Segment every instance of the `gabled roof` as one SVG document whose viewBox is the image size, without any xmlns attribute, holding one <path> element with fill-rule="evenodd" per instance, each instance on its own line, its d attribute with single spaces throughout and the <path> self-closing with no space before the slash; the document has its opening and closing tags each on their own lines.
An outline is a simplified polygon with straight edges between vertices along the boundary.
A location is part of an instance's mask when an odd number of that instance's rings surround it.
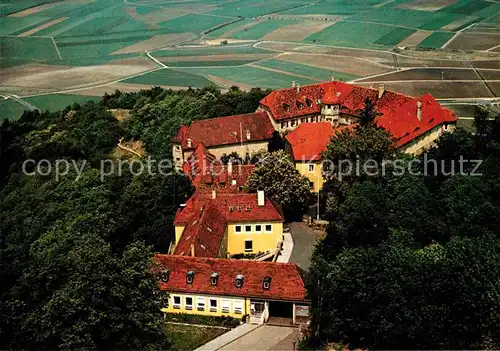
<svg viewBox="0 0 500 351">
<path fill-rule="evenodd" d="M 346 130 L 350 130 L 354 129 L 356 125 L 344 126 L 333 128 L 332 124 L 328 122 L 319 122 L 315 123 L 302 123 L 295 129 L 286 135 L 286 138 L 292 148 L 293 156 L 295 161 L 319 161 L 321 158 L 321 153 L 326 150 L 328 144 L 333 136 Z"/>
<path fill-rule="evenodd" d="M 254 169 L 255 165 L 244 165 L 240 164 L 228 165 L 222 165 L 220 161 L 216 160 L 216 157 L 207 150 L 203 143 L 199 143 L 194 152 L 189 157 L 183 166 L 183 171 L 189 178 L 198 191 L 204 191 L 217 190 L 218 193 L 234 193 L 241 192 L 241 188 L 245 185 L 248 178 Z"/>
<path fill-rule="evenodd" d="M 235 144 L 250 142 L 263 141 L 272 138 L 274 128 L 268 116 L 265 112 L 261 111 L 253 113 L 193 121 L 190 126 L 182 126 L 177 134 L 171 141 L 180 143 L 184 150 L 195 149 L 199 143 L 203 143 L 205 147 L 209 148 L 215 146 Z M 188 139 L 191 139 L 191 147 L 188 146 Z"/>
<path fill-rule="evenodd" d="M 227 224 L 224 218 L 213 203 L 209 203 L 207 207 L 198 213 L 198 217 L 195 212 L 188 222 L 179 241 L 176 246 L 173 255 L 191 255 L 191 246 L 193 245 L 195 256 L 200 257 L 217 257 L 221 242 L 223 238 L 225 230 Z"/>
<path fill-rule="evenodd" d="M 172 293 L 177 292 L 199 294 L 207 294 L 242 297 L 250 297 L 302 302 L 306 299 L 306 290 L 298 268 L 294 263 L 283 263 L 252 261 L 176 256 L 157 254 L 154 259 L 170 272 L 168 282 L 160 282 L 160 289 Z M 186 274 L 189 270 L 195 272 L 192 285 L 186 283 Z M 235 287 L 235 279 L 237 275 L 244 275 L 242 288 Z M 263 289 L 263 281 L 264 277 L 271 277 L 270 289 Z M 218 280 L 217 285 L 211 285 L 210 278 L 213 272 L 218 273 Z"/>
<path fill-rule="evenodd" d="M 258 206 L 257 199 L 257 194 L 253 193 L 240 193 L 236 194 L 226 193 L 220 194 L 216 192 L 216 199 L 212 198 L 212 193 L 206 192 L 200 192 L 196 191 L 190 199 L 186 202 L 186 206 L 176 214 L 174 221 L 174 225 L 187 225 L 191 219 L 196 218 L 200 212 L 212 205 L 216 206 L 218 210 L 228 223 L 239 222 L 272 221 L 282 222 L 284 219 L 280 208 L 268 198 L 265 198 L 264 206 Z"/>
<path fill-rule="evenodd" d="M 336 81 L 304 86 L 299 88 L 291 88 L 276 90 L 260 101 L 261 106 L 268 110 L 275 120 L 279 120 L 311 114 L 320 114 L 321 100 L 325 98 L 339 104 L 341 113 L 355 116 L 359 115 L 359 111 L 364 107 L 364 102 L 367 98 L 373 101 L 378 112 L 382 114 L 377 120 L 377 124 L 390 132 L 394 137 L 398 146 L 403 145 L 424 133 L 441 124 L 449 122 L 456 122 L 457 118 L 452 111 L 442 107 L 429 93 L 418 98 L 414 98 L 406 95 L 385 90 L 380 98 L 378 90 Z M 311 106 L 303 105 L 301 109 L 295 102 L 306 98 L 313 102 Z M 421 121 L 417 117 L 417 104 L 419 100 L 422 104 Z"/>
</svg>

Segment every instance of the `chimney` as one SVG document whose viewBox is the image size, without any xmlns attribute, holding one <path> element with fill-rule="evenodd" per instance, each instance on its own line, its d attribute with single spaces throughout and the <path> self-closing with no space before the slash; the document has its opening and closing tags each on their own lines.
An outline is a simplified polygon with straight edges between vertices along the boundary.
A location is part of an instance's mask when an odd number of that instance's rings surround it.
<svg viewBox="0 0 500 351">
<path fill-rule="evenodd" d="M 257 194 L 258 200 L 257 198 L 258 202 L 258 206 L 264 206 L 265 202 L 265 196 L 264 191 L 260 190 L 258 190 Z"/>
<path fill-rule="evenodd" d="M 294 81 L 292 81 L 292 88 L 295 88 L 296 84 L 296 82 Z"/>
<path fill-rule="evenodd" d="M 212 199 L 216 199 L 216 191 L 214 190 L 212 190 Z"/>
<path fill-rule="evenodd" d="M 417 117 L 420 122 L 422 119 L 422 103 L 421 101 L 417 101 Z"/>
<path fill-rule="evenodd" d="M 228 165 L 227 166 L 227 170 L 229 175 L 233 174 L 232 173 L 233 168 L 232 161 L 229 161 Z"/>
<path fill-rule="evenodd" d="M 300 91 L 300 84 L 297 83 L 296 88 L 297 93 L 301 92 Z"/>
<path fill-rule="evenodd" d="M 331 75 L 331 80 L 332 82 L 336 80 L 335 79 L 333 75 Z"/>
<path fill-rule="evenodd" d="M 385 91 L 385 83 L 384 85 L 383 83 L 378 85 L 378 98 L 380 99 L 383 95 Z"/>
<path fill-rule="evenodd" d="M 189 138 L 187 140 L 187 147 L 190 148 L 192 147 L 192 140 L 193 139 Z"/>
<path fill-rule="evenodd" d="M 251 133 L 249 129 L 247 129 L 246 134 L 246 139 L 249 140 L 250 140 L 251 136 Z"/>
<path fill-rule="evenodd" d="M 194 244 L 191 244 L 190 247 L 190 251 L 192 252 L 190 252 L 192 257 L 195 257 L 195 249 Z"/>
</svg>

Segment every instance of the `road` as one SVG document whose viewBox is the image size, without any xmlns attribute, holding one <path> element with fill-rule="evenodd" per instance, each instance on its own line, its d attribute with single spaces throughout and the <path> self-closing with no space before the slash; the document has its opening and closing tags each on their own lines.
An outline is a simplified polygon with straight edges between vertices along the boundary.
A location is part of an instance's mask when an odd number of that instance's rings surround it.
<svg viewBox="0 0 500 351">
<path fill-rule="evenodd" d="M 286 327 L 278 326 L 262 325 L 251 332 L 239 338 L 217 350 L 230 351 L 257 350 L 259 351 L 268 350 L 293 350 L 293 342 L 297 342 L 299 335 L 297 327 Z"/>
<path fill-rule="evenodd" d="M 294 245 L 292 253 L 289 262 L 293 262 L 303 269 L 308 271 L 310 264 L 311 258 L 316 242 L 320 238 L 322 234 L 320 231 L 314 230 L 310 228 L 305 224 L 301 222 L 294 222 L 288 224 L 293 239 Z"/>
</svg>

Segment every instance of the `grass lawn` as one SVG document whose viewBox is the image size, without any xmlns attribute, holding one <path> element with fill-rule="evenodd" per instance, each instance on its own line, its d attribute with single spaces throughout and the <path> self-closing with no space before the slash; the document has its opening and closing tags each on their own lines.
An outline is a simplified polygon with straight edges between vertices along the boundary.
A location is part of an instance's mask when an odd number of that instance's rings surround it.
<svg viewBox="0 0 500 351">
<path fill-rule="evenodd" d="M 210 328 L 182 325 L 167 324 L 167 332 L 172 343 L 172 349 L 177 350 L 193 350 L 213 339 L 225 333 L 226 329 L 214 328 Z"/>
<path fill-rule="evenodd" d="M 61 110 L 72 104 L 74 102 L 81 104 L 83 104 L 90 100 L 94 101 L 96 102 L 100 100 L 100 97 L 84 96 L 80 95 L 62 94 L 49 94 L 51 95 L 46 95 L 31 97 L 24 98 L 22 99 L 32 104 L 37 107 L 41 110 L 45 110 L 54 111 Z"/>
</svg>

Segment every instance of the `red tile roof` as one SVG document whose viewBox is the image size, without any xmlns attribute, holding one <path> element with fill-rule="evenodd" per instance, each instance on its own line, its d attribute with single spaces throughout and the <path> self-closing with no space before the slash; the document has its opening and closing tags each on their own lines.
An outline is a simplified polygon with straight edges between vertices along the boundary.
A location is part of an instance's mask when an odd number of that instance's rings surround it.
<svg viewBox="0 0 500 351">
<path fill-rule="evenodd" d="M 184 230 L 181 237 L 174 250 L 174 255 L 191 255 L 191 247 L 193 244 L 194 253 L 196 257 L 217 257 L 224 234 L 227 223 L 217 207 L 213 203 L 209 203 L 208 206 L 201 211 L 196 216 L 196 213 L 191 217 Z"/>
<path fill-rule="evenodd" d="M 253 113 L 193 121 L 190 126 L 182 126 L 177 134 L 172 140 L 174 142 L 179 142 L 184 150 L 196 148 L 200 142 L 209 147 L 234 144 L 267 140 L 271 138 L 275 130 L 268 116 L 265 112 L 262 111 Z M 188 147 L 188 139 L 192 139 L 191 147 Z M 249 132 L 249 138 L 247 138 L 247 132 Z"/>
<path fill-rule="evenodd" d="M 183 171 L 189 178 L 198 191 L 204 191 L 217 190 L 218 193 L 234 193 L 241 192 L 241 188 L 245 185 L 249 175 L 254 171 L 255 165 L 247 165 L 235 164 L 230 166 L 221 164 L 206 148 L 203 143 L 199 143 L 194 152 L 189 157 L 187 161 L 183 166 Z"/>
<path fill-rule="evenodd" d="M 285 136 L 286 139 L 292 148 L 293 156 L 295 161 L 319 161 L 321 158 L 321 153 L 326 150 L 328 144 L 333 136 L 346 130 L 353 130 L 358 125 L 340 126 L 334 129 L 331 123 L 327 122 L 318 122 L 316 123 L 302 123 L 295 129 Z"/>
<path fill-rule="evenodd" d="M 334 96 L 338 98 L 341 113 L 356 116 L 364 106 L 364 102 L 367 97 L 375 102 L 376 108 L 382 115 L 376 119 L 377 124 L 392 133 L 399 147 L 403 145 L 424 133 L 443 123 L 456 122 L 457 118 L 452 111 L 442 107 L 430 94 L 425 94 L 419 98 L 415 98 L 385 90 L 381 98 L 378 98 L 378 90 L 336 81 L 304 86 L 299 89 L 295 88 L 276 90 L 260 101 L 261 107 L 269 111 L 275 120 L 279 120 L 306 115 L 319 114 L 321 107 L 320 101 L 325 98 L 334 102 Z M 312 101 L 311 106 L 305 105 L 301 108 L 294 102 L 306 99 Z M 422 117 L 420 121 L 417 117 L 417 101 L 422 102 Z"/>
<path fill-rule="evenodd" d="M 265 199 L 264 206 L 257 206 L 257 194 L 241 193 L 237 194 L 225 193 L 215 193 L 215 200 L 212 192 L 204 192 L 196 191 L 188 201 L 183 209 L 177 211 L 174 221 L 174 225 L 181 225 L 185 227 L 180 239 L 175 248 L 173 255 L 191 255 L 191 245 L 194 245 L 194 256 L 199 257 L 217 257 L 222 240 L 228 223 L 238 223 L 262 221 L 269 222 L 283 222 L 284 218 L 279 207 L 269 199 Z"/>
<path fill-rule="evenodd" d="M 174 225 L 186 225 L 193 218 L 199 215 L 200 209 L 205 208 L 212 202 L 228 222 L 244 222 L 267 221 L 276 221 L 281 222 L 284 220 L 279 207 L 269 199 L 265 198 L 264 206 L 257 206 L 257 194 L 242 193 L 234 194 L 230 193 L 216 194 L 216 198 L 212 200 L 212 193 L 199 192 L 197 190 L 190 199 L 186 202 L 186 206 L 176 214 L 174 221 Z M 229 209 L 233 206 L 233 210 Z"/>
<path fill-rule="evenodd" d="M 298 268 L 294 263 L 285 263 L 250 261 L 239 260 L 173 256 L 157 254 L 154 259 L 162 266 L 168 269 L 170 273 L 168 282 L 160 282 L 161 290 L 172 292 L 207 294 L 242 297 L 248 297 L 303 302 L 306 298 L 306 290 Z M 193 284 L 187 284 L 185 274 L 189 271 L 195 271 Z M 235 284 L 235 277 L 240 274 L 244 276 L 242 288 L 237 288 Z M 218 282 L 216 286 L 210 284 L 210 277 L 213 272 L 218 273 Z M 269 290 L 263 288 L 263 277 L 272 277 Z"/>
</svg>

